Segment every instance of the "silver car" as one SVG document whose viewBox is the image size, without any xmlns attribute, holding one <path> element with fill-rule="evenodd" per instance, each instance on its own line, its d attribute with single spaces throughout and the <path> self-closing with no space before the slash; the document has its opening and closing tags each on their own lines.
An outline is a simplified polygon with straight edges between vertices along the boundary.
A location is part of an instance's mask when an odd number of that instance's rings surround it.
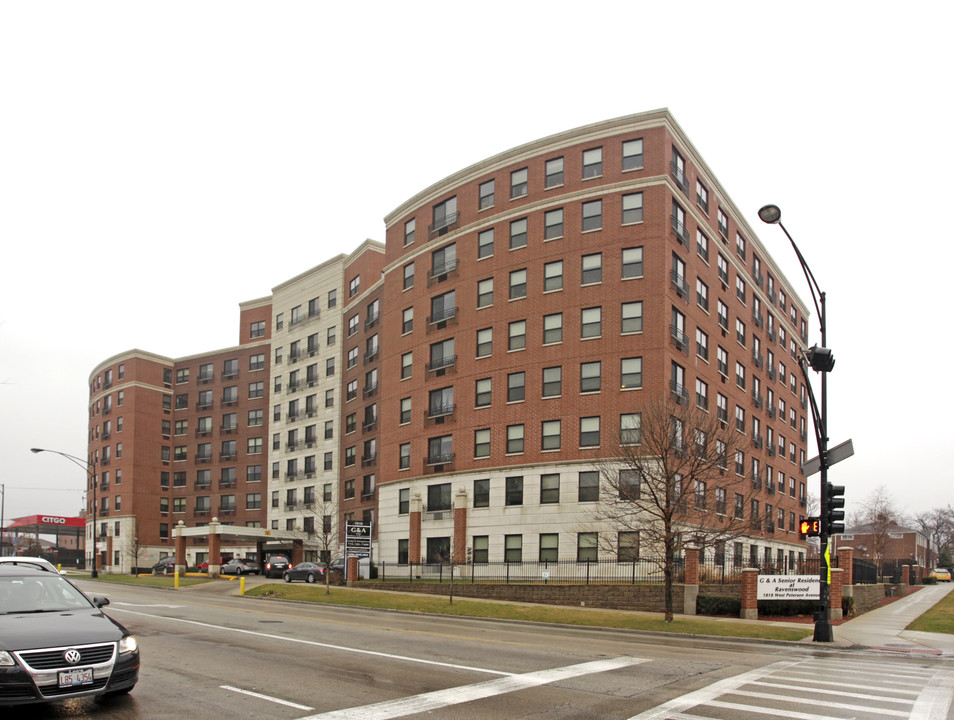
<svg viewBox="0 0 954 720">
<path fill-rule="evenodd" d="M 0 563 L 5 564 L 13 564 L 37 568 L 54 573 L 65 574 L 65 571 L 58 571 L 56 567 L 49 561 L 44 558 L 36 557 L 13 556 L 0 557 Z"/>
</svg>

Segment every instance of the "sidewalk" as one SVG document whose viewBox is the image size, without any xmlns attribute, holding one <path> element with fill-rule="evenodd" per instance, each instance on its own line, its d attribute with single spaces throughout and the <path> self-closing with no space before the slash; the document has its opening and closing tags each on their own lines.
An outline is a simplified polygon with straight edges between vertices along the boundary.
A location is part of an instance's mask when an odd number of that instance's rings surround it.
<svg viewBox="0 0 954 720">
<path fill-rule="evenodd" d="M 954 583 L 945 583 L 944 585 L 926 586 L 909 596 L 851 619 L 833 628 L 836 643 L 845 646 L 862 646 L 875 649 L 909 653 L 919 653 L 954 657 L 954 635 L 911 631 L 904 628 L 954 589 Z"/>
</svg>

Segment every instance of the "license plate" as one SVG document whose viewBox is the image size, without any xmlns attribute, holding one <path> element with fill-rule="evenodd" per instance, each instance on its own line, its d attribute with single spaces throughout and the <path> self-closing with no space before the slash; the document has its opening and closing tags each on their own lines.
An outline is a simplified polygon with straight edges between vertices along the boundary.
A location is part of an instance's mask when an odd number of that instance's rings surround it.
<svg viewBox="0 0 954 720">
<path fill-rule="evenodd" d="M 81 685 L 91 684 L 94 680 L 92 668 L 82 668 L 58 673 L 58 681 L 59 687 L 71 687 Z"/>
</svg>

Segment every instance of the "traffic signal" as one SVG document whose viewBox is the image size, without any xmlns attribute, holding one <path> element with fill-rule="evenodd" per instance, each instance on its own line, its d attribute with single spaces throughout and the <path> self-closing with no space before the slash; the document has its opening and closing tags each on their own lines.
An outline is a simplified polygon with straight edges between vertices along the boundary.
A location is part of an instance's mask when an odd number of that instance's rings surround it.
<svg viewBox="0 0 954 720">
<path fill-rule="evenodd" d="M 806 537 L 815 537 L 821 535 L 821 519 L 818 517 L 809 517 L 807 518 L 801 518 L 799 525 L 799 531 L 800 539 L 804 539 Z"/>
<path fill-rule="evenodd" d="M 845 505 L 845 487 L 827 482 L 823 488 L 822 506 L 823 510 L 822 525 L 825 535 L 839 534 L 845 532 L 845 513 L 843 509 Z"/>
</svg>

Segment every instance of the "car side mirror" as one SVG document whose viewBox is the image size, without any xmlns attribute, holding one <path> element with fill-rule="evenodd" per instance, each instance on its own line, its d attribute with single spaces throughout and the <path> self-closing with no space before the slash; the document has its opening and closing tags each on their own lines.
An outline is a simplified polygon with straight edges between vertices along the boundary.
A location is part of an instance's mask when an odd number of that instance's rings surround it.
<svg viewBox="0 0 954 720">
<path fill-rule="evenodd" d="M 110 602 L 108 598 L 104 596 L 94 596 L 92 600 L 94 605 L 98 608 L 101 608 L 110 604 Z"/>
</svg>

